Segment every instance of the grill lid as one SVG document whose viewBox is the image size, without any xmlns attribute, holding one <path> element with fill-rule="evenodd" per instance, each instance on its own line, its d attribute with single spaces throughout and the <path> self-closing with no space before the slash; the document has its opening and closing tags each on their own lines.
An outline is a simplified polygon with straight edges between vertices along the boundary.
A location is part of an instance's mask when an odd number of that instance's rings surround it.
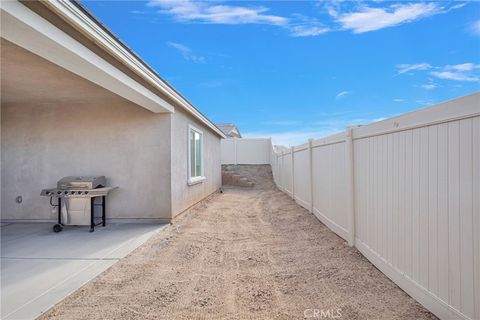
<svg viewBox="0 0 480 320">
<path fill-rule="evenodd" d="M 105 176 L 70 176 L 60 179 L 57 183 L 57 189 L 93 189 L 106 186 L 106 180 Z"/>
</svg>

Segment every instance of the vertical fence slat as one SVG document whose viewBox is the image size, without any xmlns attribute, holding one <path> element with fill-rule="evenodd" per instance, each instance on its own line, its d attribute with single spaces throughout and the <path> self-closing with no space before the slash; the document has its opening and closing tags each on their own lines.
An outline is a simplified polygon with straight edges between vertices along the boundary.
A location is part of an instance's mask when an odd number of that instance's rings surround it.
<svg viewBox="0 0 480 320">
<path fill-rule="evenodd" d="M 309 171 L 309 181 L 310 189 L 309 187 L 310 195 L 310 203 L 309 212 L 313 214 L 314 202 L 314 197 L 313 170 L 313 151 L 312 147 L 313 139 L 309 139 L 308 141 Z"/>
<path fill-rule="evenodd" d="M 473 125 L 472 142 L 473 148 L 472 152 L 473 156 L 473 225 L 473 232 L 474 240 L 473 238 L 474 252 L 474 267 L 475 276 L 474 274 L 475 292 L 475 319 L 480 319 L 480 117 L 473 119 Z"/>
<path fill-rule="evenodd" d="M 291 150 L 291 171 L 292 189 L 292 195 L 291 195 L 293 200 L 295 200 L 295 178 L 294 161 L 294 148 L 292 145 Z"/>
<path fill-rule="evenodd" d="M 424 110 L 387 120 L 381 125 L 347 128 L 346 132 L 317 140 L 308 140 L 308 146 L 293 147 L 276 160 L 284 165 L 278 167 L 278 176 L 283 175 L 287 184 L 292 180 L 291 196 L 311 211 L 328 227 L 346 240 L 350 245 L 354 245 L 383 272 L 408 293 L 442 319 L 475 319 L 480 317 L 480 212 L 479 206 L 480 152 L 480 95 L 476 94 L 447 104 L 437 110 L 428 112 L 428 117 L 422 117 Z M 440 113 L 444 118 L 440 121 L 433 121 Z M 402 122 L 404 118 L 409 120 L 408 126 Z M 384 128 L 377 132 L 375 128 Z M 390 129 L 384 124 L 391 124 Z"/>
<path fill-rule="evenodd" d="M 428 219 L 429 223 L 428 227 L 429 263 L 428 276 L 429 290 L 438 296 L 438 243 L 437 239 L 438 221 L 438 209 L 437 205 L 438 187 L 438 126 L 430 126 L 428 131 L 429 139 L 429 147 L 428 151 L 429 155 L 429 160 L 428 177 L 429 181 L 428 196 Z"/>
<path fill-rule="evenodd" d="M 354 246 L 355 240 L 355 211 L 354 176 L 354 155 L 352 135 L 353 129 L 348 127 L 346 134 L 345 150 L 346 154 L 346 176 L 347 194 L 346 192 L 347 200 L 348 224 L 348 242 L 350 246 Z"/>
<path fill-rule="evenodd" d="M 448 210 L 449 214 L 449 290 L 449 302 L 452 307 L 459 309 L 460 307 L 460 258 L 459 254 L 460 250 L 460 240 L 459 211 L 459 126 L 458 122 L 453 122 L 449 124 L 448 131 L 448 149 L 449 147 L 448 164 L 449 194 L 449 206 Z"/>
<path fill-rule="evenodd" d="M 437 199 L 438 213 L 438 230 L 437 234 L 438 250 L 438 259 L 439 263 L 438 268 L 438 283 L 439 281 L 438 294 L 439 298 L 445 301 L 448 301 L 448 288 L 449 284 L 448 280 L 449 268 L 448 263 L 444 263 L 444 261 L 448 261 L 448 250 L 449 246 L 448 227 L 448 124 L 441 124 L 438 129 L 438 169 L 438 195 Z"/>
<path fill-rule="evenodd" d="M 472 280 L 474 276 L 473 265 L 473 211 L 473 200 L 473 174 L 472 170 L 473 166 L 472 159 L 472 119 L 460 120 L 459 136 L 460 140 L 459 150 L 460 156 L 460 187 L 460 209 L 460 257 L 461 305 L 461 309 L 468 317 L 473 318 L 474 314 L 474 283 Z"/>
</svg>

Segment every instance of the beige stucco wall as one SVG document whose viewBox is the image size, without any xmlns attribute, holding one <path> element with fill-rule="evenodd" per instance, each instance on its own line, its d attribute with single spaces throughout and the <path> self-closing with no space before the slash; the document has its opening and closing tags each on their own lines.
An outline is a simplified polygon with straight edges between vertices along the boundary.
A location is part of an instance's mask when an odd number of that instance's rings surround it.
<svg viewBox="0 0 480 320">
<path fill-rule="evenodd" d="M 170 220 L 173 213 L 177 214 L 221 187 L 220 137 L 198 122 L 146 81 L 66 23 L 39 3 L 30 2 L 24 4 L 103 59 L 132 79 L 175 107 L 175 113 L 156 114 L 146 110 L 95 84 L 33 53 L 19 45 L 1 38 L 1 49 L 1 218 L 19 220 L 52 220 L 56 218 L 47 198 L 39 196 L 41 188 L 55 187 L 58 178 L 69 175 L 106 175 L 110 186 L 120 186 L 108 197 L 107 218 L 164 221 Z M 194 186 L 187 186 L 187 135 L 189 122 L 204 131 L 205 167 L 206 181 Z M 23 202 L 19 204 L 14 201 L 17 196 L 23 196 Z"/>
<path fill-rule="evenodd" d="M 171 213 L 170 200 L 171 183 L 170 174 L 170 114 L 156 114 L 134 105 L 126 100 L 121 101 L 115 100 L 82 105 L 36 104 L 1 105 L 1 219 L 54 219 L 48 199 L 39 195 L 41 188 L 54 187 L 59 178 L 70 175 L 107 175 L 108 185 L 120 187 L 108 197 L 107 218 L 170 219 Z M 14 201 L 19 194 L 24 198 L 20 205 Z"/>
<path fill-rule="evenodd" d="M 173 216 L 177 215 L 189 207 L 217 190 L 221 187 L 221 172 L 220 149 L 220 137 L 181 110 L 177 109 L 175 113 L 171 115 L 172 119 L 172 177 L 172 210 Z M 188 129 L 190 124 L 203 131 L 204 159 L 204 174 L 206 178 L 203 182 L 190 186 L 187 184 L 188 176 Z"/>
</svg>

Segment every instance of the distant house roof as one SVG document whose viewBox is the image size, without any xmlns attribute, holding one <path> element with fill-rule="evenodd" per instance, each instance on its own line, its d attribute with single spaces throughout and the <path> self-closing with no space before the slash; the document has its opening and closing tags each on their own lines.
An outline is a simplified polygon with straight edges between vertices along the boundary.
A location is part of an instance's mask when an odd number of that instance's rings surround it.
<svg viewBox="0 0 480 320">
<path fill-rule="evenodd" d="M 227 124 L 219 124 L 215 125 L 228 137 L 226 138 L 231 138 L 235 137 L 238 138 L 242 138 L 241 134 L 239 130 L 234 124 L 230 123 L 225 123 Z"/>
</svg>

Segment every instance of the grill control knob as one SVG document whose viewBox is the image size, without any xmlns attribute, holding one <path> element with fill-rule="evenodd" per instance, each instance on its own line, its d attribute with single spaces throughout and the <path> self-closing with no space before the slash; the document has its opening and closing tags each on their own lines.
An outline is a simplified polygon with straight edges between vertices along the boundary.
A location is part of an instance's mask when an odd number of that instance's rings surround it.
<svg viewBox="0 0 480 320">
<path fill-rule="evenodd" d="M 90 192 L 86 191 L 85 190 L 84 194 L 88 194 Z"/>
<path fill-rule="evenodd" d="M 63 193 L 61 191 L 57 191 L 57 194 L 61 195 L 59 194 Z"/>
</svg>

